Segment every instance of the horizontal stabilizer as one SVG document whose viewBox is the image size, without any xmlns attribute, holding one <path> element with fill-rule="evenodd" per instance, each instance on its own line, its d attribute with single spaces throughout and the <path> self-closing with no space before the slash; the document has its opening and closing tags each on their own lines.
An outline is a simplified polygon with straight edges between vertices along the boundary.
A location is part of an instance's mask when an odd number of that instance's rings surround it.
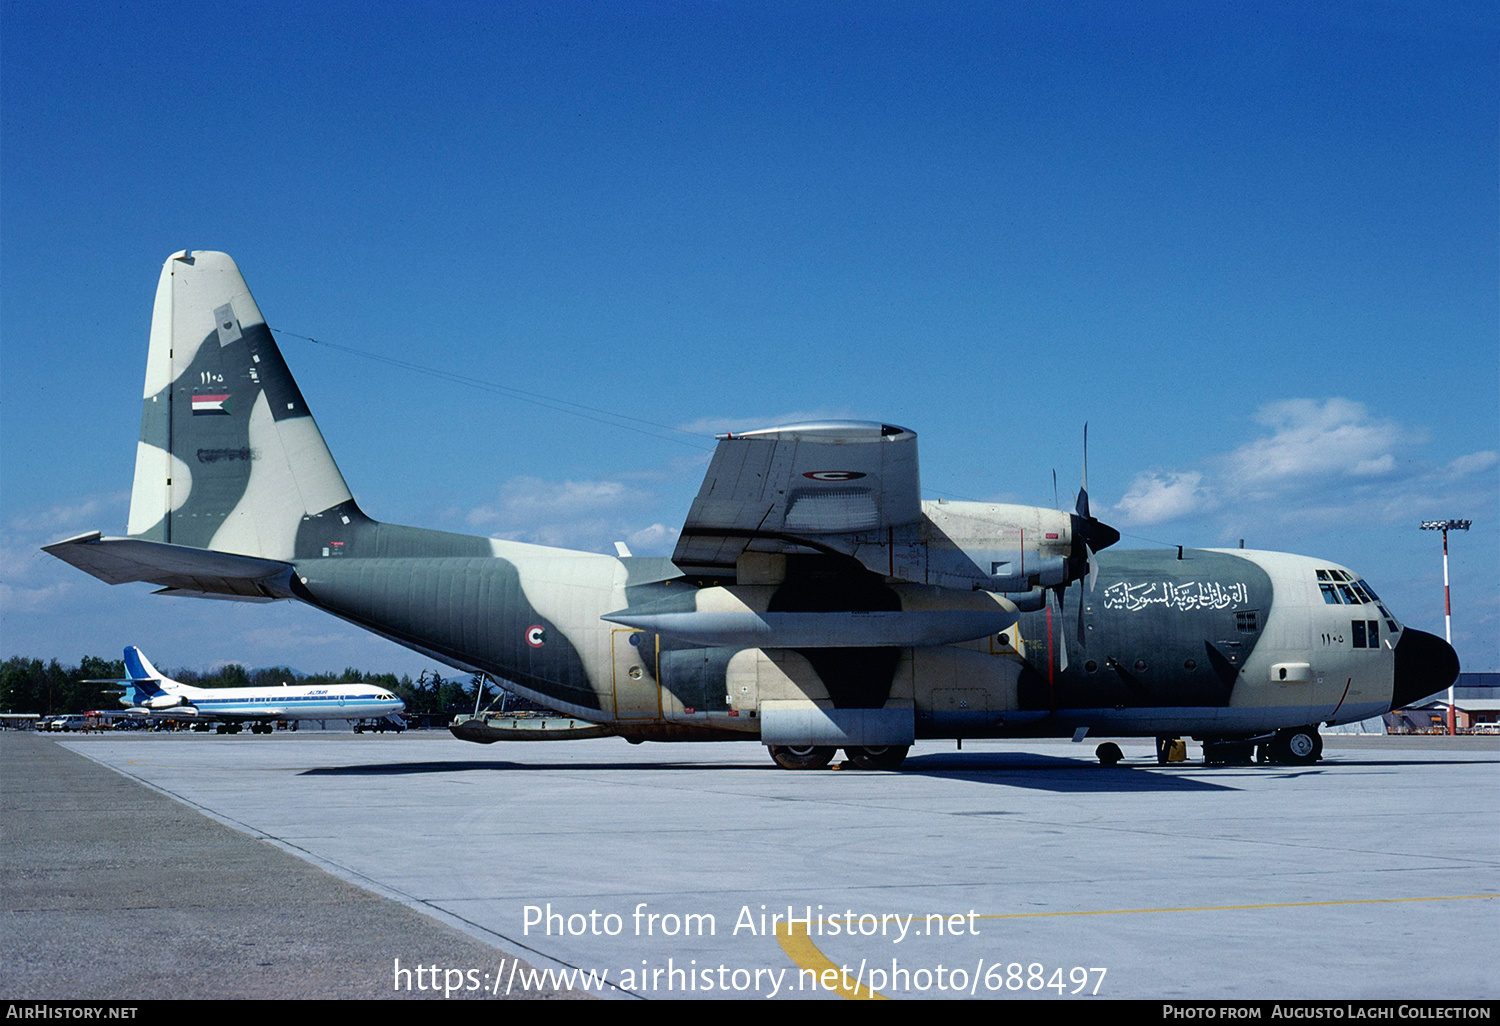
<svg viewBox="0 0 1500 1026">
<path fill-rule="evenodd" d="M 170 593 L 191 593 L 223 598 L 259 601 L 293 597 L 289 584 L 292 565 L 279 561 L 132 538 L 104 538 L 96 531 L 42 547 L 46 552 L 110 584 L 148 582 L 160 585 Z"/>
</svg>

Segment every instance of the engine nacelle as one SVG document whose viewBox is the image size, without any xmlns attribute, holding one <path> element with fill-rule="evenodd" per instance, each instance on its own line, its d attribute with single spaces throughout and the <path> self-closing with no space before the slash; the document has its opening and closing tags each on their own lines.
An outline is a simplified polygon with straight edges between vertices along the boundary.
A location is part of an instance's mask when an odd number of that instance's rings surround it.
<svg viewBox="0 0 1500 1026">
<path fill-rule="evenodd" d="M 1086 574 L 1086 561 L 1075 533 L 1081 518 L 1067 512 L 1039 507 L 989 503 L 936 501 L 922 503 L 922 518 L 914 523 L 877 531 L 819 537 L 822 547 L 846 553 L 873 572 L 895 579 L 952 589 L 1015 593 L 1064 585 Z"/>
</svg>

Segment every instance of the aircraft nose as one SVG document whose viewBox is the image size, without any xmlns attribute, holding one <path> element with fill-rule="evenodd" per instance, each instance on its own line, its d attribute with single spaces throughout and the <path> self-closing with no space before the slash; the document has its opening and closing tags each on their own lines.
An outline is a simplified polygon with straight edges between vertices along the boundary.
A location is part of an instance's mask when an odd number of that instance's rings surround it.
<svg viewBox="0 0 1500 1026">
<path fill-rule="evenodd" d="M 1405 628 L 1395 649 L 1393 709 L 1411 705 L 1423 698 L 1448 688 L 1458 676 L 1460 667 L 1456 652 L 1443 638 L 1418 630 Z"/>
</svg>

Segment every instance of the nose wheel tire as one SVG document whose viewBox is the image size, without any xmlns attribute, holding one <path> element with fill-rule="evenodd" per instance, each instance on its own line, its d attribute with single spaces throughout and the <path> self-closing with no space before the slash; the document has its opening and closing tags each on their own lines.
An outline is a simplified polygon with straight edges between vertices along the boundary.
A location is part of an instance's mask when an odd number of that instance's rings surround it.
<svg viewBox="0 0 1500 1026">
<path fill-rule="evenodd" d="M 1096 756 L 1102 766 L 1113 766 L 1119 763 L 1123 757 L 1123 752 L 1115 742 L 1105 742 L 1097 747 Z"/>
<path fill-rule="evenodd" d="M 1308 765 L 1314 763 L 1320 759 L 1323 746 L 1322 740 L 1315 726 L 1291 728 L 1279 731 L 1271 744 L 1271 754 L 1276 761 L 1294 765 Z"/>
<path fill-rule="evenodd" d="M 832 760 L 837 751 L 835 747 L 813 746 L 773 746 L 768 746 L 771 757 L 782 768 L 795 770 L 820 769 L 827 766 Z"/>
<path fill-rule="evenodd" d="M 855 767 L 862 770 L 897 770 L 908 755 L 909 746 L 878 746 L 876 747 L 845 747 L 846 754 Z"/>
</svg>

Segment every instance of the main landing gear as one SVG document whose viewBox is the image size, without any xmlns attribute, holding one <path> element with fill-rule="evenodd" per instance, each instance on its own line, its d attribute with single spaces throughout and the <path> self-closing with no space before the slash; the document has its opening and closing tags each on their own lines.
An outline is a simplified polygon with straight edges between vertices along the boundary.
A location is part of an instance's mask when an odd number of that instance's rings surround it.
<svg viewBox="0 0 1500 1026">
<path fill-rule="evenodd" d="M 856 768 L 864 770 L 897 770 L 906 759 L 910 746 L 877 746 L 875 747 L 846 747 L 845 752 Z"/>
<path fill-rule="evenodd" d="M 820 769 L 827 766 L 832 760 L 837 751 L 836 747 L 816 746 L 779 746 L 773 745 L 768 747 L 772 759 L 782 768 L 795 770 Z"/>
<path fill-rule="evenodd" d="M 798 770 L 825 768 L 832 760 L 839 749 L 829 746 L 779 746 L 773 745 L 768 747 L 772 758 L 781 768 Z M 908 755 L 909 746 L 897 746 L 849 746 L 844 749 L 850 763 L 861 770 L 897 770 Z"/>
<path fill-rule="evenodd" d="M 1284 728 L 1271 735 L 1253 739 L 1207 740 L 1203 743 L 1206 765 L 1247 765 L 1252 763 L 1294 765 L 1311 765 L 1321 758 L 1323 742 L 1315 724 L 1301 727 Z"/>
<path fill-rule="evenodd" d="M 1321 758 L 1323 743 L 1316 726 L 1280 729 L 1271 741 L 1260 746 L 1263 758 L 1269 754 L 1270 761 L 1294 765 L 1311 765 Z"/>
</svg>

